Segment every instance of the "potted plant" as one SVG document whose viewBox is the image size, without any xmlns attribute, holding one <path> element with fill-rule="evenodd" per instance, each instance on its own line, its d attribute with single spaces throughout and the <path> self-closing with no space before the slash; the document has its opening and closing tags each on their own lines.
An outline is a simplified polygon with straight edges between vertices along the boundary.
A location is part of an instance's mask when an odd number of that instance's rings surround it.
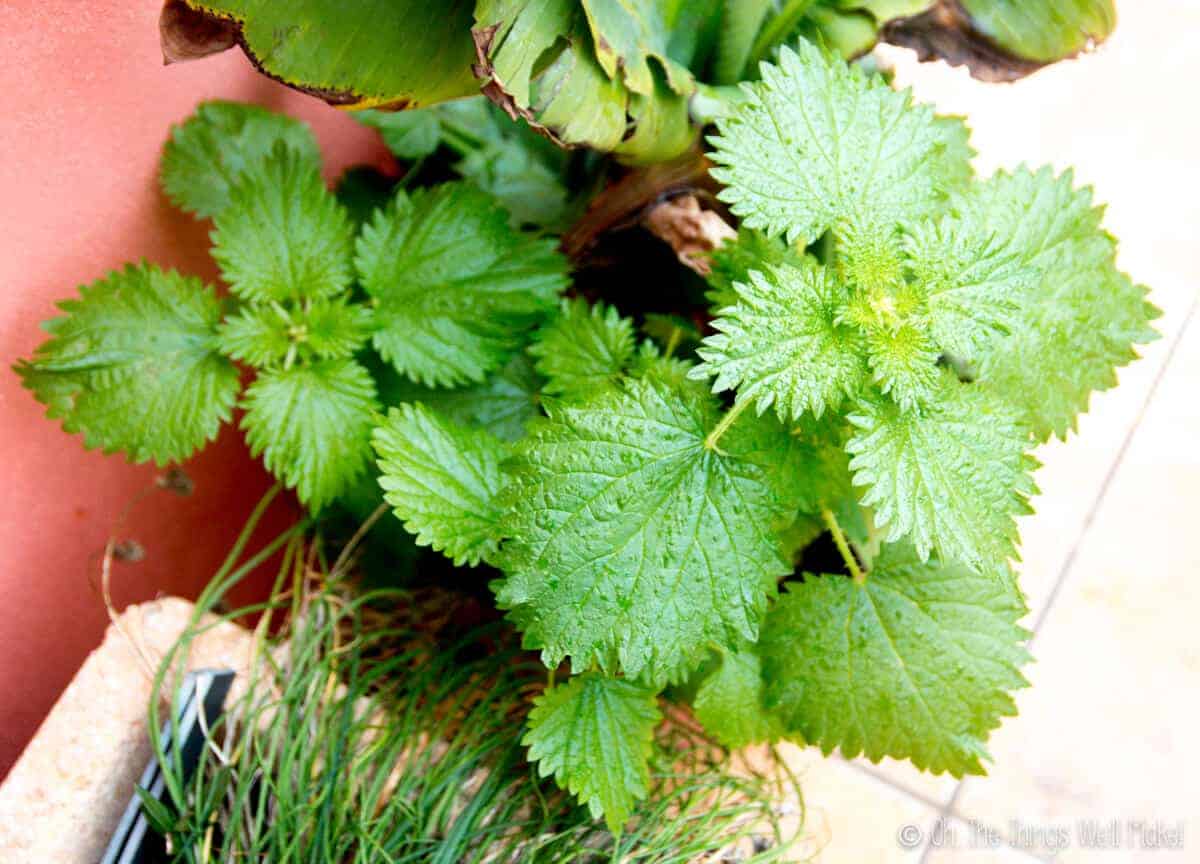
<svg viewBox="0 0 1200 864">
<path fill-rule="evenodd" d="M 17 370 L 37 398 L 87 444 L 164 464 L 188 458 L 238 412 L 250 449 L 308 511 L 302 530 L 316 539 L 366 535 L 362 570 L 406 587 L 440 583 L 497 609 L 548 671 L 511 721 L 524 755 L 618 836 L 653 807 L 663 714 L 683 712 L 709 742 L 730 749 L 790 738 L 878 761 L 886 755 L 953 776 L 982 772 L 986 740 L 1024 684 L 1024 602 L 1014 570 L 1017 516 L 1031 511 L 1035 445 L 1067 434 L 1089 401 L 1154 333 L 1144 290 L 1122 273 L 1089 191 L 1046 169 L 974 177 L 966 125 L 912 102 L 865 63 L 846 63 L 882 34 L 1003 78 L 1080 49 L 1078 34 L 1112 26 L 1103 3 L 1087 7 L 1071 32 L 999 30 L 992 4 L 900 4 L 908 15 L 803 3 L 629 8 L 595 2 L 393 5 L 366 31 L 312 3 L 285 10 L 245 0 L 223 4 L 168 3 L 163 36 L 173 58 L 240 44 L 270 74 L 351 107 L 407 107 L 402 113 L 366 112 L 400 160 L 395 177 L 359 169 L 326 190 L 312 137 L 295 121 L 242 105 L 210 102 L 174 131 L 163 152 L 162 185 L 175 204 L 212 223 L 212 250 L 229 294 L 143 262 L 86 286 L 47 327 L 52 338 Z M 412 49 L 403 64 L 380 65 L 377 52 L 400 44 Z"/>
</svg>

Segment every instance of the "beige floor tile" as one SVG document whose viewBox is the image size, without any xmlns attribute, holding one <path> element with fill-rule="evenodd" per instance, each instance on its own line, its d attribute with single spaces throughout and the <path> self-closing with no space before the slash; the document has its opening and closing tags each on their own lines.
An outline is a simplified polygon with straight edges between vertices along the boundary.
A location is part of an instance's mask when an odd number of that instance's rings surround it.
<svg viewBox="0 0 1200 864">
<path fill-rule="evenodd" d="M 950 775 L 945 773 L 938 775 L 920 771 L 909 762 L 890 759 L 884 759 L 877 765 L 862 757 L 849 761 L 855 768 L 910 792 L 915 796 L 935 805 L 940 808 L 949 802 L 959 781 Z"/>
<path fill-rule="evenodd" d="M 906 846 L 901 840 L 902 830 L 906 839 L 912 831 L 923 838 L 926 826 L 931 825 L 937 814 L 934 808 L 866 774 L 836 757 L 824 758 L 816 748 L 787 747 L 784 754 L 803 788 L 805 816 L 804 831 L 791 859 L 824 864 L 914 864 L 919 860 L 921 842 Z"/>
<path fill-rule="evenodd" d="M 1140 861 L 1200 861 L 1200 735 L 1200 642 L 1195 637 L 1200 601 L 1200 538 L 1195 531 L 1200 510 L 1200 406 L 1195 385 L 1200 379 L 1200 318 L 1194 318 L 1185 332 L 1032 650 L 1038 661 L 1029 673 L 1034 686 L 1019 697 L 1021 716 L 1006 724 L 992 741 L 997 763 L 991 778 L 966 780 L 955 809 L 962 816 L 1005 826 L 1015 819 L 1031 832 L 1056 828 L 1070 832 L 1071 844 L 1055 859 L 1066 862 L 1103 860 Z M 1103 824 L 1116 819 L 1121 831 L 1117 852 L 1085 847 L 1080 823 Z M 1169 848 L 1146 848 L 1154 839 Z M 1182 849 L 1174 835 L 1182 827 Z"/>
<path fill-rule="evenodd" d="M 1200 256 L 1196 252 L 1194 233 L 1200 222 L 1200 160 L 1196 159 L 1195 141 L 1200 135 L 1200 112 L 1179 110 L 1194 57 L 1193 34 L 1200 31 L 1200 4 L 1189 2 L 1127 2 L 1118 2 L 1120 23 L 1114 35 L 1097 52 L 1074 62 L 1059 63 L 1011 85 L 987 85 L 943 64 L 917 64 L 909 51 L 886 47 L 878 49 L 886 62 L 895 63 L 898 84 L 913 87 L 916 99 L 934 103 L 941 112 L 965 115 L 972 128 L 977 170 L 983 175 L 1024 162 L 1076 168 L 1077 182 L 1094 184 L 1097 201 L 1107 203 L 1105 226 L 1121 240 L 1120 264 L 1137 280 L 1151 286 L 1153 300 L 1165 313 L 1158 326 L 1166 338 L 1144 349 L 1144 359 L 1122 371 L 1120 388 L 1095 396 L 1091 411 L 1081 419 L 1079 432 L 1065 444 L 1052 443 L 1038 454 L 1045 464 L 1037 479 L 1044 493 L 1033 502 L 1038 514 L 1022 521 L 1022 583 L 1036 619 L 1076 541 L 1102 484 L 1139 412 L 1200 282 Z"/>
</svg>

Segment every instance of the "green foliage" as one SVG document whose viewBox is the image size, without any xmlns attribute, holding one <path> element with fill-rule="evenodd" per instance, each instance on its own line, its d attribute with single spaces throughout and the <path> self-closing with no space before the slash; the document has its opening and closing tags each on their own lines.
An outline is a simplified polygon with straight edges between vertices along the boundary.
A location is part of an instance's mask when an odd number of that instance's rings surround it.
<svg viewBox="0 0 1200 864">
<path fill-rule="evenodd" d="M 566 156 L 478 99 L 402 115 L 365 114 L 406 162 L 400 181 L 370 170 L 349 173 L 330 195 L 304 128 L 256 110 L 210 104 L 177 130 L 164 158 L 164 184 L 175 201 L 214 218 L 214 256 L 232 293 L 223 304 L 199 282 L 143 265 L 86 287 L 48 327 L 52 338 L 17 369 L 37 398 L 88 444 L 160 461 L 186 458 L 228 419 L 245 373 L 242 426 L 251 449 L 310 510 L 382 516 L 394 577 L 432 581 L 436 572 L 476 589 L 489 579 L 497 604 L 546 666 L 575 673 L 486 735 L 510 745 L 492 781 L 520 760 L 521 726 L 530 758 L 613 830 L 639 831 L 653 805 L 655 734 L 663 699 L 688 704 L 708 735 L 730 748 L 785 737 L 958 774 L 982 772 L 987 733 L 1014 708 L 1009 692 L 1022 685 L 1024 605 L 1010 568 L 1017 555 L 1016 517 L 1031 511 L 1035 445 L 1072 429 L 1078 414 L 1154 334 L 1145 290 L 1121 273 L 1090 192 L 1043 168 L 974 179 L 966 128 L 808 42 L 783 51 L 734 97 L 702 88 L 703 74 L 739 77 L 795 32 L 809 32 L 836 51 L 852 51 L 888 17 L 922 12 L 917 0 L 795 4 L 486 0 L 444 10 L 421 52 L 440 59 L 447 21 L 474 13 L 480 74 L 500 105 L 561 141 L 596 145 L 637 161 L 679 152 L 695 140 L 686 105 L 692 94 L 723 105 L 711 153 L 721 197 L 741 220 L 737 238 L 712 254 L 707 309 L 698 280 L 651 259 L 613 267 L 630 235 L 597 238 L 575 284 L 550 228 L 583 211 L 597 182 L 621 176 L 593 155 Z M 629 226 L 618 199 L 645 181 L 655 196 L 686 164 L 628 177 L 592 205 L 579 231 Z M 246 41 L 254 46 L 263 19 L 279 24 L 280 56 L 331 36 L 282 27 L 328 9 L 312 3 L 262 10 Z M 407 776 L 411 813 L 388 812 L 402 834 L 446 825 Z M 449 719 L 487 702 L 487 686 L 474 678 Z M 425 95 L 459 86 L 431 61 Z M 374 68 L 382 89 L 406 72 Z M 378 11 L 380 33 L 394 25 L 393 8 Z"/>
<path fill-rule="evenodd" d="M 325 187 L 317 165 L 283 145 L 276 145 L 270 156 L 242 175 L 231 191 L 228 205 L 214 218 L 213 255 L 235 295 L 249 302 L 334 296 L 347 288 L 352 278 L 351 255 L 354 233 L 349 217 Z"/>
<path fill-rule="evenodd" d="M 568 154 L 525 124 L 512 120 L 483 96 L 423 109 L 400 112 L 364 111 L 356 115 L 360 121 L 379 130 L 389 148 L 400 158 L 419 161 L 431 156 L 442 146 L 455 155 L 454 168 L 460 175 L 491 195 L 509 212 L 515 224 L 563 229 L 572 209 L 566 184 Z"/>
<path fill-rule="evenodd" d="M 59 303 L 63 315 L 44 323 L 50 337 L 31 358 L 15 367 L 24 384 L 47 408 L 48 417 L 62 420 L 65 431 L 82 433 L 86 447 L 100 447 L 106 452 L 123 451 L 135 462 L 153 460 L 160 464 L 187 458 L 216 435 L 220 424 L 228 420 L 239 388 L 237 369 L 217 352 L 217 327 L 221 309 L 212 289 L 192 278 L 144 264 L 111 273 L 107 278 L 80 288 L 80 298 Z"/>
<path fill-rule="evenodd" d="M 568 396 L 587 396 L 613 382 L 627 367 L 634 354 L 635 340 L 633 324 L 629 319 L 622 318 L 615 308 L 601 303 L 590 306 L 582 300 L 563 301 L 560 315 L 542 328 L 529 350 L 535 358 L 537 371 L 548 380 L 542 389 L 548 394 Z"/>
<path fill-rule="evenodd" d="M 1115 267 L 1116 242 L 1101 226 L 1102 209 L 1093 205 L 1090 189 L 1074 190 L 1070 171 L 1055 178 L 1049 168 L 1002 173 L 974 187 L 958 205 L 975 220 L 989 219 L 995 234 L 1010 237 L 1010 246 L 1037 275 L 1010 331 L 979 363 L 980 378 L 1023 409 L 1038 441 L 1056 435 L 1063 439 L 1087 407 L 1090 393 L 1117 385 L 1115 369 L 1137 358 L 1133 346 L 1157 338 L 1148 322 L 1160 314 L 1146 299 L 1146 288 L 1136 285 Z"/>
<path fill-rule="evenodd" d="M 1154 338 L 1147 323 L 1156 313 L 1113 263 L 1114 248 L 1085 192 L 1072 191 L 1069 178 L 1025 171 L 953 188 L 940 185 L 948 155 L 938 123 L 927 109 L 908 107 L 908 97 L 803 45 L 798 53 L 784 50 L 780 68 L 766 67 L 740 112 L 718 124 L 716 175 L 731 185 L 722 194 L 747 223 L 807 242 L 823 235 L 820 260 L 780 265 L 781 252 L 761 237 L 742 234 L 736 251 L 723 252 L 716 286 L 723 301 L 692 376 L 713 379 L 714 391 L 736 390 L 735 409 L 773 407 L 785 423 L 837 410 L 857 427 L 846 446 L 863 501 L 887 540 L 909 539 L 924 560 L 930 553 L 992 573 L 1015 555 L 1015 516 L 1027 512 L 1035 463 L 1025 452 L 1034 442 L 1069 428 L 1092 390 L 1112 385 L 1115 367 L 1134 358 L 1132 343 Z"/>
<path fill-rule="evenodd" d="M 306 160 L 318 165 L 320 157 L 315 140 L 307 126 L 292 119 L 253 106 L 221 101 L 203 102 L 187 121 L 173 129 L 164 149 L 160 174 L 161 185 L 172 202 L 200 218 L 210 218 L 220 213 L 229 202 L 231 189 L 237 184 L 242 173 L 270 154 L 280 142 Z"/>
<path fill-rule="evenodd" d="M 458 100 L 481 91 L 506 113 L 556 141 L 614 153 L 631 162 L 669 161 L 691 148 L 713 104 L 723 113 L 736 99 L 730 85 L 759 77 L 762 61 L 778 60 L 780 48 L 803 38 L 847 59 L 863 56 L 882 38 L 917 48 L 922 57 L 943 55 L 990 80 L 1018 78 L 1049 62 L 1074 55 L 1109 36 L 1115 22 L 1112 0 L 1022 3 L 1017 0 L 963 0 L 952 15 L 940 14 L 933 0 L 459 0 L 435 6 L 416 0 L 365 0 L 350 7 L 332 0 L 303 0 L 285 5 L 259 0 L 183 0 L 194 14 L 208 16 L 212 31 L 230 30 L 228 44 L 240 43 L 257 67 L 268 76 L 339 106 L 397 111 L 453 108 Z M 424 111 L 387 120 L 375 115 L 395 151 L 405 159 L 420 159 L 438 147 L 444 118 Z M 524 147 L 510 144 L 504 156 L 494 150 L 478 160 L 466 155 L 462 171 L 504 201 L 507 195 L 474 172 L 507 178 L 519 185 L 538 182 Z M 162 38 L 173 49 L 196 35 L 187 28 L 167 29 Z M 216 38 L 195 45 L 197 52 L 212 52 Z"/>
<path fill-rule="evenodd" d="M 547 690 L 537 698 L 529 715 L 529 729 L 523 740 L 542 777 L 553 774 L 558 782 L 589 807 L 594 818 L 605 817 L 611 830 L 618 833 L 630 816 L 635 801 L 646 796 L 649 784 L 648 762 L 655 728 L 660 719 L 654 691 L 631 682 L 594 673 L 585 673 Z"/>
<path fill-rule="evenodd" d="M 628 380 L 622 388 L 601 390 L 590 399 L 550 407 L 550 416 L 519 448 L 510 486 L 502 495 L 503 568 L 507 575 L 496 596 L 552 668 L 568 655 L 577 671 L 594 665 L 660 685 L 693 669 L 710 642 L 731 646 L 756 638 L 759 621 L 778 579 L 789 571 L 770 528 L 788 514 L 766 461 L 787 446 L 787 436 L 775 426 L 755 424 L 736 425 L 722 441 L 723 454 L 706 448 L 704 439 L 720 417 L 717 403 L 701 391 L 648 377 Z"/>
<path fill-rule="evenodd" d="M 700 685 L 693 700 L 694 713 L 706 730 L 725 746 L 739 748 L 758 743 L 777 740 L 784 735 L 785 729 L 778 715 L 766 708 L 760 656 L 752 647 L 747 647 L 740 650 L 723 652 L 717 667 Z"/>
<path fill-rule="evenodd" d="M 473 58 L 470 31 L 473 1 L 457 0 L 434 4 L 421 0 L 359 0 L 350 6 L 337 0 L 299 0 L 284 5 L 265 0 L 184 0 L 188 7 L 215 19 L 236 22 L 240 44 L 261 70 L 277 80 L 341 106 L 419 106 L 470 95 L 479 89 L 470 71 Z"/>
<path fill-rule="evenodd" d="M 327 360 L 286 368 L 268 369 L 260 373 L 245 395 L 242 424 L 253 456 L 262 455 L 265 467 L 295 489 L 301 500 L 316 511 L 343 493 L 365 469 L 370 455 L 369 436 L 378 411 L 374 382 L 364 368 L 350 360 Z"/>
<path fill-rule="evenodd" d="M 476 70 L 485 83 L 485 90 L 499 103 L 563 143 L 613 151 L 633 161 L 654 161 L 677 156 L 694 141 L 686 100 L 697 86 L 690 65 L 702 63 L 706 52 L 705 35 L 719 4 L 714 0 L 699 3 L 670 0 L 663 2 L 594 0 L 481 0 L 476 4 L 474 36 L 481 47 L 481 61 Z"/>
<path fill-rule="evenodd" d="M 419 382 L 440 387 L 481 380 L 501 366 L 524 344 L 525 332 L 546 315 L 567 283 L 567 264 L 549 240 L 525 236 L 509 226 L 506 214 L 484 193 L 469 185 L 447 184 L 434 190 L 400 191 L 389 208 L 378 212 L 359 237 L 356 264 L 361 284 L 373 300 L 378 324 L 372 344 L 398 371 Z"/>
<path fill-rule="evenodd" d="M 507 365 L 480 384 L 450 389 L 426 387 L 401 377 L 390 367 L 378 371 L 377 376 L 381 383 L 381 398 L 386 405 L 396 405 L 406 402 L 421 402 L 460 425 L 482 427 L 504 441 L 516 441 L 526 434 L 530 422 L 541 414 L 539 406 L 543 381 L 536 371 L 532 361 L 525 353 L 518 353 Z"/>
<path fill-rule="evenodd" d="M 903 547 L 885 547 L 865 582 L 856 582 L 842 576 L 805 574 L 801 583 L 791 584 L 768 615 L 760 647 L 769 703 L 790 729 L 828 753 L 837 747 L 848 758 L 864 753 L 875 763 L 885 756 L 911 759 L 917 767 L 937 773 L 981 773 L 985 738 L 1002 717 L 1017 713 L 1009 691 L 1027 685 L 1017 668 L 1029 658 L 1022 644 L 1029 634 L 1016 625 L 1027 609 L 1012 581 L 978 575 L 964 567 L 932 561 L 924 563 Z"/>
<path fill-rule="evenodd" d="M 546 675 L 537 659 L 519 650 L 512 632 L 494 622 L 439 629 L 435 621 L 460 621 L 473 601 L 450 592 L 372 591 L 322 573 L 289 617 L 291 587 L 268 600 L 280 627 L 257 632 L 248 671 L 190 772 L 163 736 L 161 711 L 153 711 L 148 724 L 167 792 L 149 814 L 153 825 L 165 825 L 172 864 L 249 860 L 294 860 L 372 864 L 378 861 L 559 864 L 603 862 L 682 862 L 712 859 L 732 848 L 758 850 L 741 860 L 753 864 L 787 860 L 788 847 L 799 828 L 779 805 L 798 796 L 796 786 L 770 767 L 733 769 L 729 755 L 675 724 L 660 724 L 646 741 L 645 720 L 655 712 L 653 700 L 621 680 L 599 688 L 606 719 L 631 721 L 635 746 L 617 738 L 618 752 L 632 754 L 644 797 L 615 836 L 569 793 L 530 770 L 520 730 L 530 728 L 532 702 Z M 156 708 L 171 704 L 183 660 L 213 619 L 196 615 L 163 659 L 148 703 Z M 222 610 L 229 596 L 210 587 L 199 600 L 199 609 L 225 621 L 259 613 L 259 608 Z M 568 742 L 564 756 L 589 758 L 589 780 L 626 779 Z M 286 547 L 283 571 L 304 560 L 306 548 Z M 573 682 L 551 690 L 541 704 L 579 686 Z M 579 722 L 605 734 L 625 731 Z M 611 783 L 605 793 L 625 794 Z"/>
<path fill-rule="evenodd" d="M 1116 23 L 1116 15 L 1113 0 L 1064 0 L 1054 3 L 1023 3 L 1018 0 L 963 0 L 962 5 L 977 30 L 1005 50 L 1017 56 L 1046 64 L 1084 51 L 1092 43 L 1099 43 L 1110 35 Z"/>
<path fill-rule="evenodd" d="M 721 195 L 746 226 L 810 244 L 828 229 L 840 229 L 845 222 L 866 220 L 882 228 L 932 213 L 945 193 L 942 160 L 950 156 L 929 106 L 913 106 L 910 94 L 894 91 L 882 81 L 846 64 L 828 61 L 817 47 L 801 42 L 796 50 L 782 49 L 779 66 L 763 66 L 763 83 L 748 88 L 737 112 L 719 124 L 720 133 L 713 141 L 719 166 L 711 173 L 727 187 Z"/>
<path fill-rule="evenodd" d="M 373 437 L 382 475 L 380 482 L 386 499 L 420 545 L 431 545 L 436 551 L 443 551 L 457 563 L 473 565 L 496 554 L 499 512 L 494 500 L 503 482 L 499 466 L 507 449 L 499 439 L 480 429 L 461 426 L 418 404 L 392 409 L 385 423 L 376 428 Z"/>
<path fill-rule="evenodd" d="M 985 570 L 1000 566 L 1015 553 L 1015 516 L 1030 512 L 1026 498 L 1036 490 L 1028 472 L 1037 463 L 1025 453 L 1031 442 L 1008 405 L 984 389 L 962 385 L 946 371 L 935 396 L 924 409 L 906 411 L 888 400 L 864 401 L 850 418 L 857 429 L 848 443 L 855 483 L 867 489 L 862 502 L 873 507 L 878 525 L 887 529 L 887 540 L 910 539 L 923 560 L 934 550 L 942 560 L 959 561 Z"/>
<path fill-rule="evenodd" d="M 809 411 L 818 418 L 828 409 L 837 409 L 845 396 L 859 390 L 866 375 L 859 334 L 839 320 L 838 311 L 847 292 L 827 271 L 816 266 L 783 264 L 748 273 L 747 281 L 735 283 L 736 303 L 721 310 L 713 326 L 719 332 L 707 338 L 698 354 L 705 362 L 694 370 L 691 377 L 701 380 L 714 376 L 714 392 L 737 389 L 739 400 L 756 404 L 759 413 L 773 406 L 782 420 L 792 420 Z"/>
<path fill-rule="evenodd" d="M 320 298 L 286 306 L 276 302 L 247 306 L 227 317 L 220 329 L 219 344 L 222 352 L 234 359 L 256 367 L 268 367 L 287 362 L 289 355 L 303 359 L 343 359 L 351 357 L 368 338 L 372 321 L 369 309 L 341 297 L 334 299 Z"/>
</svg>

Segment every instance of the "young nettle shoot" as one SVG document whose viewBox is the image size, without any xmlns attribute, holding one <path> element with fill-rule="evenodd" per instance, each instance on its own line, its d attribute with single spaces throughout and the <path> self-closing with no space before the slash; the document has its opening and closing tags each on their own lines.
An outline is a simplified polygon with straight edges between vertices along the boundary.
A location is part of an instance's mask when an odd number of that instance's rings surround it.
<svg viewBox="0 0 1200 864">
<path fill-rule="evenodd" d="M 171 136 L 162 180 L 173 201 L 213 221 L 213 253 L 229 290 L 226 300 L 196 281 L 143 263 L 85 287 L 47 327 L 52 338 L 18 368 L 28 388 L 86 444 L 161 463 L 186 459 L 240 408 L 248 445 L 314 512 L 340 499 L 369 468 L 405 529 L 461 567 L 491 567 L 496 603 L 558 679 L 536 698 L 521 734 L 530 758 L 619 832 L 649 789 L 651 743 L 667 702 L 686 703 L 707 732 L 729 748 L 786 738 L 956 775 L 982 772 L 987 734 L 1014 708 L 1011 692 L 1023 686 L 1025 604 L 1014 574 L 1018 516 L 1030 512 L 1036 444 L 1070 432 L 1092 393 L 1115 385 L 1115 371 L 1155 336 L 1147 293 L 1114 266 L 1115 246 L 1088 191 L 1045 168 L 973 177 L 965 126 L 803 41 L 750 82 L 709 141 L 721 198 L 741 223 L 738 237 L 714 254 L 709 307 L 661 309 L 682 321 L 709 322 L 702 338 L 684 338 L 666 315 L 626 314 L 627 284 L 576 295 L 555 239 L 511 215 L 476 183 L 404 184 L 357 222 L 323 184 L 312 138 L 296 123 L 243 105 L 208 104 Z M 426 141 L 402 143 L 425 160 L 448 134 L 460 158 L 470 136 L 444 118 Z M 237 363 L 253 377 L 243 392 Z"/>
</svg>

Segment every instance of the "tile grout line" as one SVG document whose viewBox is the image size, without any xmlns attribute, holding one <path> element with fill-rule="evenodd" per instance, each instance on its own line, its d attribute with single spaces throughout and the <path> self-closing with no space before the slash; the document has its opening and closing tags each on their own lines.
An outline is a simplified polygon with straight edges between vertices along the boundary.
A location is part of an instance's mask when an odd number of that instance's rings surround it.
<svg viewBox="0 0 1200 864">
<path fill-rule="evenodd" d="M 857 772 L 898 792 L 940 813 L 942 805 L 932 798 L 911 788 L 906 785 L 872 769 L 872 767 L 841 757 L 843 762 Z"/>
<path fill-rule="evenodd" d="M 1200 294 L 1193 298 L 1178 332 L 1170 346 L 1166 357 L 1152 383 L 1134 421 L 1127 432 L 1115 457 L 1104 477 L 1101 487 L 1086 515 L 1082 526 L 1060 570 L 1053 586 L 1033 625 L 1030 637 L 1026 644 L 1027 649 L 1034 643 L 1053 607 L 1087 537 L 1136 434 L 1170 366 L 1183 339 L 1187 334 L 1200 302 Z"/>
<path fill-rule="evenodd" d="M 1094 500 L 1085 517 L 1084 522 L 1059 572 L 1049 595 L 1034 624 L 1026 647 L 1031 646 L 1045 623 L 1078 556 L 1080 550 L 1107 496 L 1109 489 L 1146 414 L 1150 407 L 1183 339 L 1187 335 L 1200 302 L 1200 294 L 1196 294 L 1189 306 L 1179 330 L 1167 351 L 1167 355 L 1155 376 L 1134 420 L 1125 436 Z M 938 820 L 965 819 L 955 811 L 955 807 L 966 779 L 957 782 L 949 798 L 938 811 Z M 1005 845 L 1005 847 L 1032 861 L 1044 861 L 1028 851 Z M 918 864 L 926 864 L 933 849 L 927 838 Z M 879 778 L 897 788 L 901 787 L 883 778 Z M 902 789 L 915 797 L 924 798 Z"/>
</svg>

